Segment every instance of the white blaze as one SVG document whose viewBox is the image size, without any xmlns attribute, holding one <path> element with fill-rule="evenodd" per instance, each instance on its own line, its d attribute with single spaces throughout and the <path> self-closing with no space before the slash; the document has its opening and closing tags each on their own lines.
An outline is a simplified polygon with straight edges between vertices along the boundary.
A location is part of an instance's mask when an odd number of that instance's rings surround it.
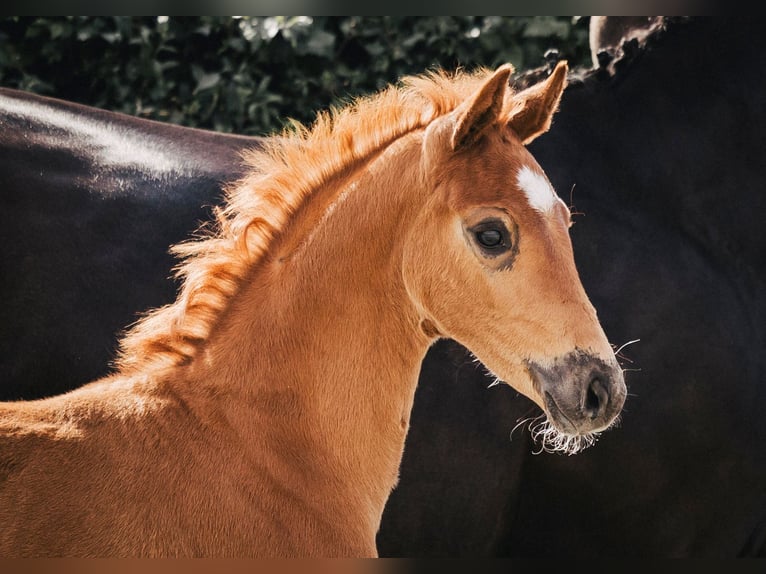
<svg viewBox="0 0 766 574">
<path fill-rule="evenodd" d="M 558 198 L 549 182 L 544 175 L 534 170 L 527 166 L 523 166 L 519 171 L 517 175 L 517 184 L 527 197 L 531 207 L 536 210 L 543 213 L 551 211 Z"/>
</svg>

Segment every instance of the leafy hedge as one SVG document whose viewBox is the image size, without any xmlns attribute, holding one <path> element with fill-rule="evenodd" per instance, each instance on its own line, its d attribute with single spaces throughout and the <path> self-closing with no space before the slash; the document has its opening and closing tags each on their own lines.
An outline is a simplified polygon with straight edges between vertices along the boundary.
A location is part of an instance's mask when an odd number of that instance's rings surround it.
<svg viewBox="0 0 766 574">
<path fill-rule="evenodd" d="M 456 16 L 428 17 L 85 17 L 0 17 L 0 85 L 27 90 L 116 111 L 191 126 L 247 134 L 264 134 L 280 128 L 287 116 L 309 123 L 317 110 L 351 96 L 374 91 L 405 74 L 419 73 L 434 66 L 472 68 L 479 65 L 494 66 L 509 60 L 519 71 L 542 65 L 546 50 L 556 49 L 573 65 L 588 64 L 587 18 Z"/>
</svg>

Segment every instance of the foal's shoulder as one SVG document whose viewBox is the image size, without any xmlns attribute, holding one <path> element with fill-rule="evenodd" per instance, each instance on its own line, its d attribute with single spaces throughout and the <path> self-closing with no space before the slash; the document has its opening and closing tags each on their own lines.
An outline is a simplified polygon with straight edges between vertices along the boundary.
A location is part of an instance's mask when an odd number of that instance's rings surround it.
<svg viewBox="0 0 766 574">
<path fill-rule="evenodd" d="M 58 464 L 68 466 L 67 457 L 73 453 L 88 452 L 88 458 L 95 460 L 108 454 L 118 447 L 125 448 L 127 436 L 148 417 L 157 417 L 165 401 L 148 394 L 132 380 L 118 377 L 108 377 L 62 395 L 30 401 L 0 402 L 0 484 L 14 476 L 18 479 L 26 470 L 46 464 L 49 469 Z"/>
<path fill-rule="evenodd" d="M 132 380 L 115 376 L 109 376 L 64 394 L 42 399 L 27 401 L 0 402 L 0 441 L 6 441 L 16 437 L 35 437 L 61 441 L 80 439 L 96 427 L 102 427 L 113 420 L 125 420 L 136 417 L 149 410 L 156 409 L 155 401 Z"/>
</svg>

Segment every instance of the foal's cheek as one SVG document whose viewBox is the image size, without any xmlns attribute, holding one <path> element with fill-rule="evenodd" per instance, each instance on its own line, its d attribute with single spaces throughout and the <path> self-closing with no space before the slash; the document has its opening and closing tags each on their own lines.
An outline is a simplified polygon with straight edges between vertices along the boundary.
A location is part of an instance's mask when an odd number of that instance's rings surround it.
<svg viewBox="0 0 766 574">
<path fill-rule="evenodd" d="M 468 318 L 478 319 L 478 323 L 491 320 L 490 314 L 494 308 L 495 295 L 489 272 L 478 263 L 475 256 L 460 236 L 459 241 L 442 243 L 442 246 L 449 245 L 449 249 L 434 250 L 432 246 L 423 245 L 422 249 L 413 250 L 413 255 L 405 271 L 405 280 L 408 290 L 415 299 L 416 306 L 422 309 L 425 319 L 432 323 L 441 335 L 467 343 L 475 334 L 464 331 L 467 325 L 476 325 L 477 321 L 467 321 Z"/>
</svg>

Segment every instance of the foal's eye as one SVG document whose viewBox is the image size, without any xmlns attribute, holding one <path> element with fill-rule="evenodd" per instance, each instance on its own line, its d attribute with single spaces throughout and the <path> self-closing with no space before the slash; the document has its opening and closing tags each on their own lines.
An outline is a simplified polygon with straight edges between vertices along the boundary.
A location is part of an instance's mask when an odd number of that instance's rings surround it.
<svg viewBox="0 0 766 574">
<path fill-rule="evenodd" d="M 508 230 L 502 221 L 493 219 L 481 223 L 477 225 L 471 230 L 478 245 L 487 255 L 497 255 L 511 248 L 512 244 Z"/>
<path fill-rule="evenodd" d="M 481 231 L 476 234 L 476 236 L 479 242 L 483 247 L 492 248 L 496 247 L 502 243 L 502 234 L 500 230 L 494 229 L 490 229 L 488 230 Z"/>
</svg>

